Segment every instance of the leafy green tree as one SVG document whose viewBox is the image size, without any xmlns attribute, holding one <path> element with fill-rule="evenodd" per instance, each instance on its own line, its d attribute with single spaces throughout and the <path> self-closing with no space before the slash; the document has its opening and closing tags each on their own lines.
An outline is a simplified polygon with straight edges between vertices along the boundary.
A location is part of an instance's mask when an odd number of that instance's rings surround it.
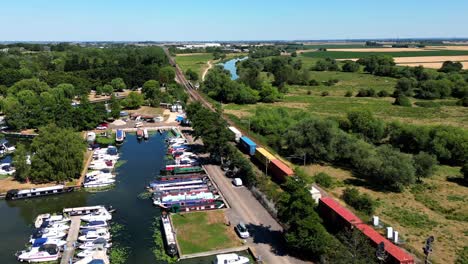
<svg viewBox="0 0 468 264">
<path fill-rule="evenodd" d="M 194 71 L 190 68 L 186 71 L 186 76 L 187 76 L 189 80 L 196 81 L 199 79 L 198 73 Z"/>
<path fill-rule="evenodd" d="M 116 98 L 114 94 L 112 94 L 109 102 L 111 113 L 110 111 L 110 116 L 114 118 L 118 118 L 120 116 L 120 112 L 122 109 L 122 108 L 119 101 Z"/>
<path fill-rule="evenodd" d="M 118 91 L 121 92 L 125 89 L 127 88 L 125 83 L 123 79 L 121 78 L 115 78 L 114 80 L 113 78 L 110 84 L 113 88 L 114 91 Z"/>
<path fill-rule="evenodd" d="M 432 176 L 436 170 L 437 160 L 435 156 L 427 153 L 425 152 L 421 152 L 416 155 L 413 156 L 415 169 L 416 169 L 416 175 L 419 181 L 420 181 L 421 178 L 427 178 Z"/>
<path fill-rule="evenodd" d="M 342 257 L 343 263 L 352 264 L 374 264 L 378 263 L 376 259 L 376 250 L 370 243 L 367 237 L 362 234 L 357 228 L 353 228 L 352 230 L 346 229 L 338 234 L 337 236 L 340 241 L 344 246 L 344 250 L 347 254 Z"/>
<path fill-rule="evenodd" d="M 73 84 L 63 83 L 58 85 L 53 89 L 55 89 L 61 92 L 65 98 L 73 99 L 73 98 L 76 94 L 75 88 Z"/>
<path fill-rule="evenodd" d="M 175 73 L 174 69 L 170 66 L 166 66 L 166 67 L 161 68 L 159 72 L 159 79 L 160 83 L 166 84 L 175 82 Z"/>
<path fill-rule="evenodd" d="M 137 92 L 131 91 L 128 95 L 123 101 L 123 105 L 127 108 L 132 109 L 136 109 L 143 105 L 144 101 L 144 99 L 143 95 Z"/>
<path fill-rule="evenodd" d="M 262 85 L 261 91 L 260 91 L 259 95 L 261 99 L 259 99 L 263 102 L 268 103 L 272 103 L 279 100 L 281 98 L 281 94 L 278 92 L 277 88 L 272 86 L 270 83 L 264 82 Z"/>
<path fill-rule="evenodd" d="M 347 72 L 355 72 L 359 71 L 360 67 L 360 65 L 356 62 L 350 60 L 346 60 L 348 61 L 345 61 L 342 67 L 342 71 Z"/>
<path fill-rule="evenodd" d="M 375 203 L 372 199 L 368 194 L 361 194 L 358 189 L 354 188 L 345 188 L 343 191 L 342 197 L 345 202 L 357 210 L 363 212 L 368 215 L 372 215 L 374 213 L 375 207 Z"/>
<path fill-rule="evenodd" d="M 50 88 L 47 84 L 47 83 L 41 81 L 38 79 L 34 78 L 32 79 L 26 79 L 19 81 L 12 86 L 8 89 L 8 93 L 11 94 L 15 95 L 21 91 L 25 90 L 29 90 L 35 92 L 36 94 L 40 94 L 42 92 L 49 90 Z"/>
<path fill-rule="evenodd" d="M 83 164 L 83 157 L 86 147 L 81 137 L 76 133 L 71 130 L 59 128 L 53 123 L 41 128 L 38 136 L 34 138 L 31 146 L 31 150 L 34 154 L 31 161 L 30 180 L 36 183 L 53 182 L 61 182 L 77 178 L 80 176 Z"/>
<path fill-rule="evenodd" d="M 409 98 L 405 96 L 401 95 L 397 97 L 394 102 L 393 105 L 395 105 L 407 107 L 411 107 L 412 105 L 412 104 Z"/>
<path fill-rule="evenodd" d="M 397 96 L 413 96 L 414 94 L 414 92 L 413 91 L 417 84 L 416 80 L 404 77 L 398 80 L 397 83 L 395 87 L 395 91 L 394 95 Z"/>
<path fill-rule="evenodd" d="M 107 95 L 111 95 L 113 93 L 114 89 L 112 85 L 106 84 L 102 87 L 102 90 L 103 94 Z"/>
<path fill-rule="evenodd" d="M 385 124 L 380 120 L 375 118 L 370 111 L 354 111 L 348 113 L 347 117 L 349 121 L 350 125 L 350 130 L 354 133 L 359 135 L 367 140 L 371 142 L 376 143 L 382 140 L 385 135 Z"/>
<path fill-rule="evenodd" d="M 460 72 L 463 68 L 463 66 L 461 62 L 445 61 L 442 65 L 440 69 L 438 70 L 441 72 L 449 73 L 450 72 Z"/>
<path fill-rule="evenodd" d="M 24 144 L 19 143 L 16 147 L 16 150 L 13 155 L 13 165 L 16 169 L 15 176 L 16 179 L 22 182 L 27 181 L 28 178 L 30 173 L 30 164 L 28 164 L 26 146 L 25 148 Z"/>
<path fill-rule="evenodd" d="M 333 242 L 333 238 L 328 233 L 322 224 L 320 218 L 314 209 L 315 203 L 310 194 L 306 184 L 299 178 L 288 178 L 286 182 L 283 186 L 284 194 L 283 192 L 277 205 L 278 211 L 278 217 L 282 223 L 286 226 L 285 231 L 285 237 L 286 243 L 291 250 L 297 254 L 309 257 L 314 256 L 318 258 L 328 252 Z"/>
</svg>

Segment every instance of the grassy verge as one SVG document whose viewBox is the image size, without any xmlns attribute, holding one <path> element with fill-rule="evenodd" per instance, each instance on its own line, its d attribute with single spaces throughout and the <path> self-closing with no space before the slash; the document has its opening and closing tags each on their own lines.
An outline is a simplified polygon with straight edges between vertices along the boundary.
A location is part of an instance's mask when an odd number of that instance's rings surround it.
<svg viewBox="0 0 468 264">
<path fill-rule="evenodd" d="M 177 261 L 177 257 L 172 257 L 166 254 L 165 249 L 163 237 L 161 230 L 161 222 L 160 217 L 155 217 L 153 223 L 152 230 L 153 228 L 153 238 L 154 244 L 153 253 L 157 261 L 162 261 L 169 264 L 174 263 Z"/>
<path fill-rule="evenodd" d="M 190 254 L 221 249 L 237 247 L 241 245 L 241 243 L 234 232 L 233 227 L 225 225 L 225 220 L 224 211 L 208 211 L 204 212 L 197 212 L 172 215 L 172 219 L 177 235 L 177 239 L 182 252 L 182 254 Z"/>
</svg>

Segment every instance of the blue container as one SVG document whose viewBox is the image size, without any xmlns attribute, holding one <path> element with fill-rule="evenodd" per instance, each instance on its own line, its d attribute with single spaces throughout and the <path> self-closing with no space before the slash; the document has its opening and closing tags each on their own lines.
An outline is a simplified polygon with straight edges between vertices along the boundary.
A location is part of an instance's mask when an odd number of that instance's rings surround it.
<svg viewBox="0 0 468 264">
<path fill-rule="evenodd" d="M 257 147 L 256 143 L 252 141 L 252 140 L 245 136 L 242 136 L 240 139 L 240 145 L 241 145 L 243 149 L 247 151 L 249 155 L 253 156 L 255 154 L 256 148 Z"/>
</svg>

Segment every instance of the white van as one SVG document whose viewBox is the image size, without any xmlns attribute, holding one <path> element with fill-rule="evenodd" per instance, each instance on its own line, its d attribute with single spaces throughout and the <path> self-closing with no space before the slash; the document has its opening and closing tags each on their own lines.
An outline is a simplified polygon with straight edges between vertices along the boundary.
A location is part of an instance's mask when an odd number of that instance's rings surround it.
<svg viewBox="0 0 468 264">
<path fill-rule="evenodd" d="M 242 180 L 239 178 L 234 178 L 232 181 L 233 185 L 238 187 L 243 185 Z"/>
</svg>

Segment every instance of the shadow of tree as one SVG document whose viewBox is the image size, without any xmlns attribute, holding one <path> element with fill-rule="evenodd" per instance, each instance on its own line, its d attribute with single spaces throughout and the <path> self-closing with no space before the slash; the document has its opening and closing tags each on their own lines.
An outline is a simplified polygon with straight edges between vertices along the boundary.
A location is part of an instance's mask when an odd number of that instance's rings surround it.
<svg viewBox="0 0 468 264">
<path fill-rule="evenodd" d="M 449 176 L 448 178 L 447 176 L 447 181 L 455 183 L 462 186 L 468 187 L 468 183 L 463 177 Z"/>
<path fill-rule="evenodd" d="M 254 243 L 259 244 L 268 244 L 276 255 L 282 256 L 287 255 L 287 249 L 285 243 L 284 237 L 282 232 L 277 230 L 272 230 L 270 226 L 266 226 L 262 224 L 258 225 L 252 224 L 245 224 L 250 233 Z"/>
</svg>

